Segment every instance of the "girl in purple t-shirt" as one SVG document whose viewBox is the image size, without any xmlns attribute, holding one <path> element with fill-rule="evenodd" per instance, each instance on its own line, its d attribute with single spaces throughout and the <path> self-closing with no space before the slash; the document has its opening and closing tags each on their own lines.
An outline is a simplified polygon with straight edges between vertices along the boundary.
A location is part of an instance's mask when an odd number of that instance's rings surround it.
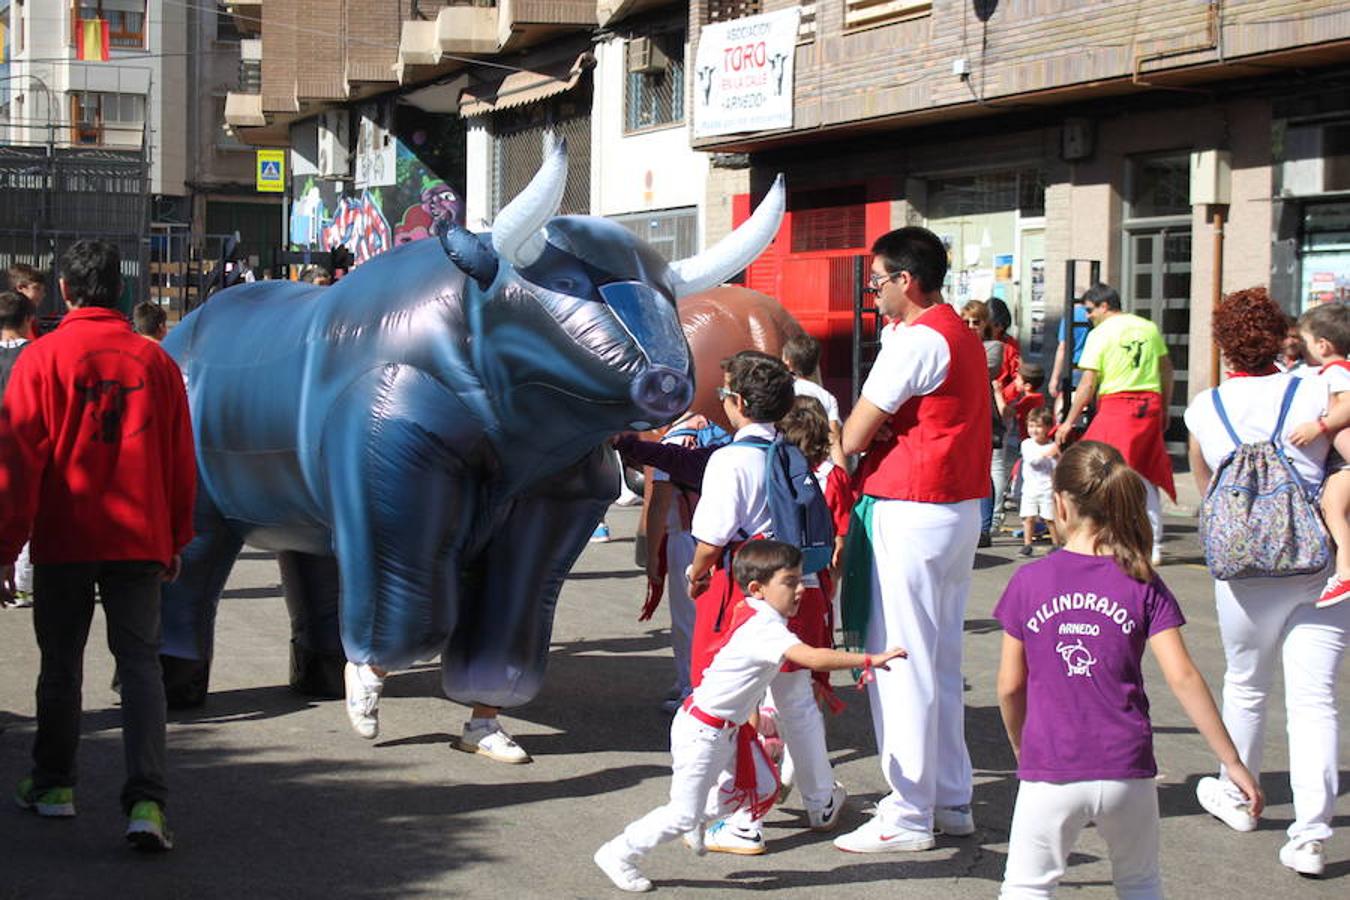
<svg viewBox="0 0 1350 900">
<path fill-rule="evenodd" d="M 1162 897 L 1159 863 L 1159 819 L 1151 729 L 1140 661 L 1147 643 L 1174 693 L 1257 814 L 1265 802 L 1258 784 L 1241 762 L 1204 681 L 1187 652 L 1179 628 L 1185 621 L 1172 594 L 1150 566 L 1151 538 L 1142 482 L 1116 449 L 1087 440 L 1065 451 L 1053 477 L 1055 512 L 1065 541 L 1063 549 L 1016 572 L 993 613 L 1005 629 L 998 683 L 1001 712 L 1018 764 L 1019 785 L 1001 898 L 1051 897 L 1080 830 L 1094 821 L 1108 846 L 1118 895 L 1145 898 Z"/>
</svg>

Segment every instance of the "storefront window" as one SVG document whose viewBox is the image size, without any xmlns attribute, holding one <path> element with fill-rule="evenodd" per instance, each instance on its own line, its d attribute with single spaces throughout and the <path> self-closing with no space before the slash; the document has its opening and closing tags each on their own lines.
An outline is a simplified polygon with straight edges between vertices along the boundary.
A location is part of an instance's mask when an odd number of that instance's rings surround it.
<svg viewBox="0 0 1350 900">
<path fill-rule="evenodd" d="M 1302 309 L 1328 302 L 1350 300 L 1350 202 L 1308 204 L 1303 211 L 1301 245 Z"/>
</svg>

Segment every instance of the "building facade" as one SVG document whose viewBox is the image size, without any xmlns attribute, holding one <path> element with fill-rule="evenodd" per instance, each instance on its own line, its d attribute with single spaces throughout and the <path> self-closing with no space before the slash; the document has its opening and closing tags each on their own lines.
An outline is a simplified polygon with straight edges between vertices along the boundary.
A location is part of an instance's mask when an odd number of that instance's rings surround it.
<svg viewBox="0 0 1350 900">
<path fill-rule="evenodd" d="M 1171 449 L 1180 450 L 1179 414 L 1191 394 L 1209 385 L 1214 361 L 1209 322 L 1214 293 L 1265 283 L 1292 314 L 1322 298 L 1346 295 L 1344 208 L 1338 199 L 1350 53 L 1350 3 L 1260 0 L 1196 0 L 1149 11 L 1136 3 L 1102 1 L 1084 18 L 1081 4 L 1052 0 L 894 2 L 755 0 L 696 0 L 690 6 L 690 32 L 697 43 L 706 27 L 759 14 L 796 14 L 790 126 L 733 134 L 700 135 L 696 103 L 694 146 L 713 154 L 713 165 L 748 163 L 745 168 L 715 169 L 707 200 L 710 240 L 735 225 L 779 170 L 786 173 L 790 191 L 788 214 L 776 245 L 747 273 L 750 285 L 780 297 L 826 344 L 826 381 L 849 395 L 852 317 L 858 287 L 850 267 L 880 233 L 905 224 L 925 224 L 948 243 L 952 270 L 944 290 L 952 303 L 998 296 L 1009 302 L 1024 351 L 1051 364 L 1065 301 L 1083 289 L 1091 262 L 1121 293 L 1127 307 L 1158 322 L 1178 366 Z M 1068 283 L 1070 260 L 1080 260 L 1074 286 Z"/>
</svg>

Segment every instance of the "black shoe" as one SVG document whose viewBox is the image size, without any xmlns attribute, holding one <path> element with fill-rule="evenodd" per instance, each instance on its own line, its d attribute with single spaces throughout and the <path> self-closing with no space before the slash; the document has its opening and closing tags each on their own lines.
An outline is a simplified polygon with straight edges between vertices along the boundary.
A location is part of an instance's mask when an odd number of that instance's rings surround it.
<svg viewBox="0 0 1350 900">
<path fill-rule="evenodd" d="M 1019 555 L 1026 557 L 1031 557 L 1034 553 L 1033 545 L 1025 544 L 1019 549 Z"/>
<path fill-rule="evenodd" d="M 979 548 L 989 548 L 992 544 L 991 536 L 989 532 L 981 532 L 979 538 L 977 546 Z"/>
</svg>

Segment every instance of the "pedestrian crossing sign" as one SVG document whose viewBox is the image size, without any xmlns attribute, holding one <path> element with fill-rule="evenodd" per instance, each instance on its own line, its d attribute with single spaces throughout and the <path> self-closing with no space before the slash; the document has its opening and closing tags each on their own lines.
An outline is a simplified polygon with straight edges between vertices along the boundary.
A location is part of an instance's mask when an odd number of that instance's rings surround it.
<svg viewBox="0 0 1350 900">
<path fill-rule="evenodd" d="M 257 150 L 256 155 L 256 191 L 261 192 L 285 192 L 285 150 Z"/>
</svg>

